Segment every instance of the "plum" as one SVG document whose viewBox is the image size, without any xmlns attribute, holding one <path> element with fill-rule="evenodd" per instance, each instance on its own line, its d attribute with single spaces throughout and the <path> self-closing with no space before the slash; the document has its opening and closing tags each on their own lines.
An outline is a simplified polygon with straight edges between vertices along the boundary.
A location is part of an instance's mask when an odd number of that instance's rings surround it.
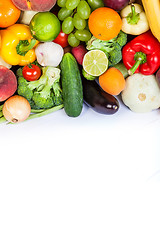
<svg viewBox="0 0 160 240">
<path fill-rule="evenodd" d="M 77 47 L 73 47 L 71 51 L 71 52 L 79 64 L 82 65 L 83 60 L 84 56 L 87 52 L 87 49 L 83 46 L 85 45 L 80 45 L 82 44 L 78 45 Z"/>
<path fill-rule="evenodd" d="M 23 11 L 32 10 L 32 11 L 43 12 L 51 10 L 52 7 L 56 4 L 56 0 L 12 0 L 13 4 L 18 8 Z"/>
<path fill-rule="evenodd" d="M 8 98 L 10 97 L 16 92 L 17 88 L 17 79 L 13 71 L 4 66 L 0 65 L 0 102 L 4 101 Z"/>
<path fill-rule="evenodd" d="M 126 6 L 129 2 L 129 0 L 103 0 L 105 6 L 113 9 L 117 11 L 119 11 Z"/>
</svg>

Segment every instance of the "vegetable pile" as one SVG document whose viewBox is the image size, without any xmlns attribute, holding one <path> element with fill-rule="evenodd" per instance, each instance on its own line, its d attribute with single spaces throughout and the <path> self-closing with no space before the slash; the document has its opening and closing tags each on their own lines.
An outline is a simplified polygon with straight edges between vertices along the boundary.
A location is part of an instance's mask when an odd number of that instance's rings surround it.
<svg viewBox="0 0 160 240">
<path fill-rule="evenodd" d="M 123 104 L 131 111 L 138 113 L 150 112 L 160 108 L 160 23 L 159 19 L 160 7 L 158 1 L 146 0 L 139 1 L 119 0 L 32 0 L 0 0 L 0 123 L 16 123 L 31 119 L 40 117 L 61 109 L 70 117 L 78 117 L 82 112 L 83 104 L 85 104 L 98 114 L 112 115 L 117 113 L 120 107 L 119 99 L 121 99 Z"/>
</svg>

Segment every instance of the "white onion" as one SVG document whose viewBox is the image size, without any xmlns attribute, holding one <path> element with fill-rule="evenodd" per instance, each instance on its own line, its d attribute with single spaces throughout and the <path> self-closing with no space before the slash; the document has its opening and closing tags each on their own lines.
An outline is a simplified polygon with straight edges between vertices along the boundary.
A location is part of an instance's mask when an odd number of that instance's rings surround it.
<svg viewBox="0 0 160 240">
<path fill-rule="evenodd" d="M 7 121 L 14 123 L 22 122 L 22 121 L 26 120 L 29 116 L 31 112 L 31 108 L 29 103 L 28 100 L 23 97 L 18 95 L 14 95 L 6 100 L 5 102 L 2 110 L 3 114 Z"/>
<path fill-rule="evenodd" d="M 50 66 L 57 67 L 60 63 L 64 54 L 64 50 L 63 49 L 60 45 L 53 42 L 46 42 L 38 44 L 35 50 L 35 53 L 37 58 L 37 62 L 42 66 Z"/>
</svg>

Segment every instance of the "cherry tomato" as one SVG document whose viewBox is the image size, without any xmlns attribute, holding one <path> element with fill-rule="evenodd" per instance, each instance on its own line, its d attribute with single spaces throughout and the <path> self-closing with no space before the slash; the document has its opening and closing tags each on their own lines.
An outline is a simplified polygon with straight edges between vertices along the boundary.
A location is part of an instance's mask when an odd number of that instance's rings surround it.
<svg viewBox="0 0 160 240">
<path fill-rule="evenodd" d="M 55 39 L 52 41 L 62 46 L 63 48 L 69 46 L 68 39 L 68 34 L 66 34 L 61 30 L 59 34 L 56 39 Z"/>
<path fill-rule="evenodd" d="M 34 64 L 28 64 L 30 65 L 25 65 L 23 68 L 22 73 L 24 78 L 29 81 L 34 81 L 39 79 L 41 75 L 41 71 L 40 67 Z"/>
</svg>

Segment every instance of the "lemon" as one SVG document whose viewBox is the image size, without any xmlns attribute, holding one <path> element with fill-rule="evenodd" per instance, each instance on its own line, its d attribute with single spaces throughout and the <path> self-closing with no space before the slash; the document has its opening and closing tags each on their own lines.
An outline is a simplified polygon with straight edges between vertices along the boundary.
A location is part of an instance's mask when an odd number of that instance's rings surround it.
<svg viewBox="0 0 160 240">
<path fill-rule="evenodd" d="M 99 76 L 105 72 L 107 70 L 108 66 L 108 59 L 106 55 L 103 51 L 99 50 L 89 50 L 84 56 L 82 65 L 84 70 L 89 74 L 93 76 Z"/>
</svg>

